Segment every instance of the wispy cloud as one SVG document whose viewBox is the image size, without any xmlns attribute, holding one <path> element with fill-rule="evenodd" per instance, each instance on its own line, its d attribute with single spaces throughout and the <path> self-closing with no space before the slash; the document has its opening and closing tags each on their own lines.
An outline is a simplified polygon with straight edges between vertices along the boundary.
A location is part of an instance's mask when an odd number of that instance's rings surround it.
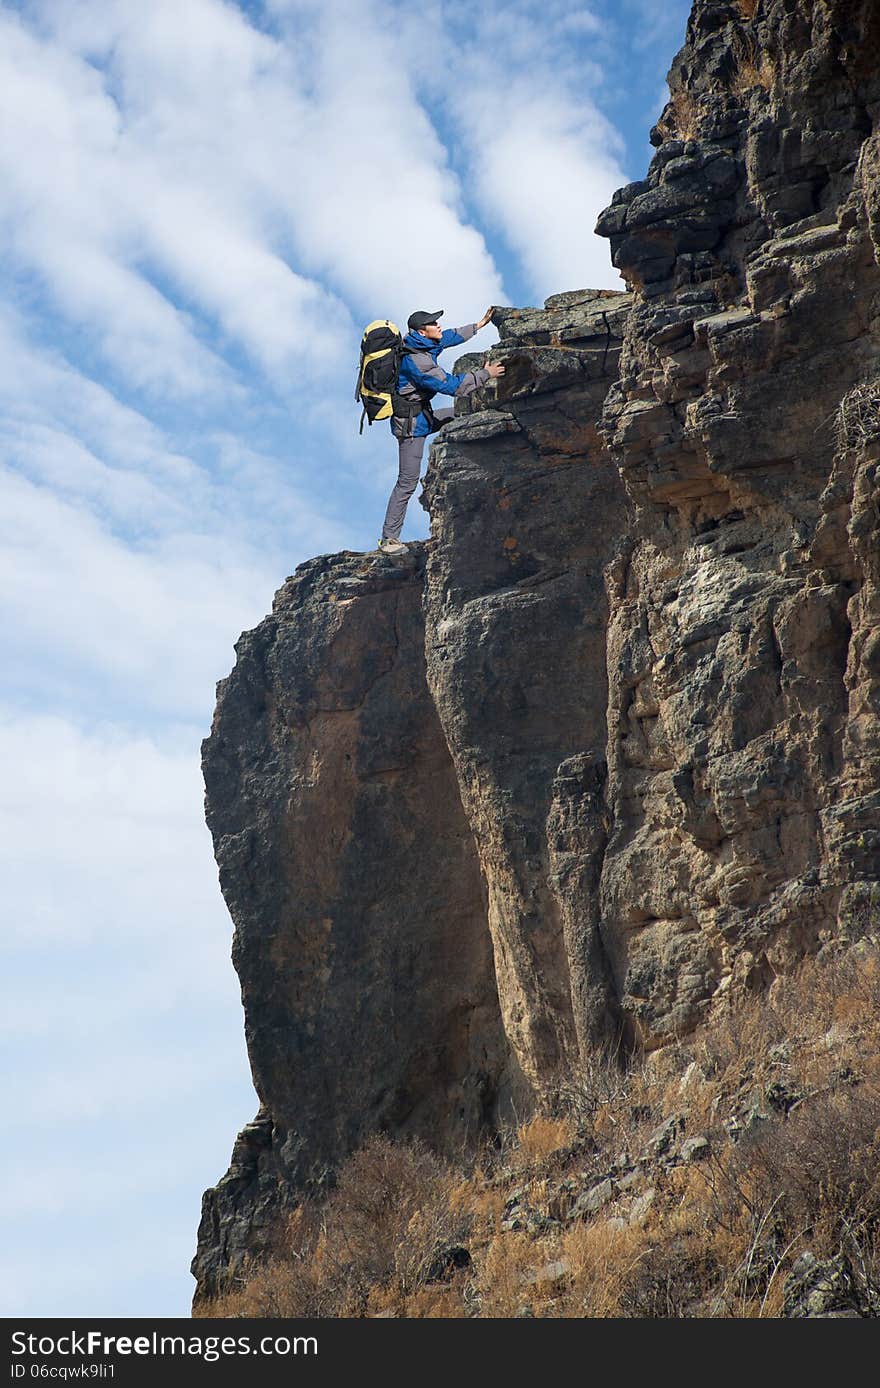
<svg viewBox="0 0 880 1388">
<path fill-rule="evenodd" d="M 197 309 L 269 371 L 288 367 L 309 341 L 312 360 L 327 360 L 349 323 L 345 309 L 324 288 L 291 269 L 261 225 L 271 210 L 262 198 L 255 206 L 246 146 L 264 135 L 283 73 L 263 70 L 282 64 L 283 50 L 255 32 L 235 8 L 208 0 L 194 0 L 189 9 L 194 25 L 173 25 L 180 8 L 158 0 L 154 5 L 40 6 L 41 33 L 7 13 L 0 17 L 0 93 L 3 136 L 0 157 L 11 249 L 17 263 L 41 275 L 62 312 L 92 328 L 106 360 L 138 388 L 186 394 L 222 387 L 230 373 L 216 349 L 205 346 L 191 312 Z M 248 132 L 227 115 L 229 101 L 251 119 Z M 96 49 L 105 55 L 106 67 L 95 67 L 86 59 Z"/>
<path fill-rule="evenodd" d="M 83 375 L 55 351 L 34 347 L 13 314 L 0 317 L 0 616 L 8 627 L 6 681 L 53 707 L 68 703 L 77 685 L 90 701 L 95 678 L 101 681 L 103 706 L 120 697 L 131 710 L 163 709 L 178 717 L 206 711 L 215 679 L 229 664 L 231 643 L 241 628 L 258 621 L 284 572 L 313 548 L 337 549 L 345 538 L 340 525 L 326 519 L 281 461 L 220 430 L 207 440 L 211 466 L 186 455 L 150 420 Z"/>
<path fill-rule="evenodd" d="M 513 250 L 537 299 L 545 297 L 561 287 L 615 286 L 620 280 L 608 261 L 607 247 L 592 234 L 596 216 L 626 177 L 622 170 L 623 140 L 599 109 L 596 97 L 603 87 L 603 73 L 591 41 L 599 37 L 607 44 L 607 24 L 590 8 L 552 0 L 519 0 L 514 4 L 473 6 L 453 0 L 430 8 L 441 36 L 436 61 L 426 66 L 423 86 L 456 130 L 459 161 L 479 211 L 495 234 Z M 398 10 L 408 42 L 410 66 L 415 67 L 423 38 L 420 21 L 407 6 Z"/>
<path fill-rule="evenodd" d="M 215 0 L 188 0 L 185 24 L 175 0 L 139 5 L 120 0 L 94 5 L 42 0 L 27 11 L 40 22 L 31 26 L 7 12 L 0 23 L 0 86 L 5 137 L 0 144 L 6 224 L 15 261 L 41 275 L 64 314 L 91 327 L 107 360 L 138 388 L 188 393 L 222 387 L 227 368 L 223 347 L 241 348 L 278 384 L 295 372 L 308 382 L 329 371 L 355 330 L 347 303 L 359 314 L 408 302 L 415 284 L 445 281 L 469 304 L 501 295 L 500 281 L 481 234 L 458 217 L 459 190 L 440 141 L 395 64 L 395 50 L 380 24 L 345 25 L 341 8 L 295 6 L 295 33 L 276 38 L 255 28 L 238 7 Z M 370 142 L 382 150 L 381 168 L 357 154 L 370 92 Z M 408 234 L 406 252 L 395 243 L 402 227 Z"/>
<path fill-rule="evenodd" d="M 622 17 L 628 28 L 632 46 L 637 52 L 652 49 L 661 53 L 667 68 L 676 50 L 684 43 L 686 22 L 692 6 L 692 0 L 667 0 L 660 6 L 653 0 L 622 0 Z"/>
</svg>

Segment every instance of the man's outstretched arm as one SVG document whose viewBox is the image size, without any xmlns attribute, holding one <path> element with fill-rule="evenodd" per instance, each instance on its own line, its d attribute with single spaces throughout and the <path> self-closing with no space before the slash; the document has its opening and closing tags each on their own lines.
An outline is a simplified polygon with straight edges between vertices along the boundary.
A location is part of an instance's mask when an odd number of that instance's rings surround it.
<svg viewBox="0 0 880 1388">
<path fill-rule="evenodd" d="M 458 345 L 467 340 L 484 327 L 493 318 L 493 309 L 489 308 L 479 321 L 456 328 L 444 330 L 440 340 L 442 349 L 451 346 Z"/>
</svg>

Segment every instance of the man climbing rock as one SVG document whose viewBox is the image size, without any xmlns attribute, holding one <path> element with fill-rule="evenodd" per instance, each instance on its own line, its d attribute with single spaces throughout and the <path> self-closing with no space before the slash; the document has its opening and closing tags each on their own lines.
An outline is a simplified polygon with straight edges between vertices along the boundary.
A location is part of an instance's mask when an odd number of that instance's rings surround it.
<svg viewBox="0 0 880 1388">
<path fill-rule="evenodd" d="M 504 375 L 504 367 L 496 362 L 458 376 L 447 372 L 438 363 L 439 352 L 465 342 L 491 320 L 493 311 L 489 308 L 479 321 L 454 329 L 441 330 L 438 321 L 444 311 L 417 311 L 410 315 L 404 345 L 406 350 L 393 399 L 395 405 L 390 427 L 399 444 L 399 475 L 388 504 L 379 550 L 384 553 L 402 553 L 407 547 L 399 541 L 408 502 L 419 480 L 425 439 L 454 416 L 454 406 L 433 410 L 430 402 L 437 393 L 454 397 L 467 395 L 488 381 Z"/>
</svg>

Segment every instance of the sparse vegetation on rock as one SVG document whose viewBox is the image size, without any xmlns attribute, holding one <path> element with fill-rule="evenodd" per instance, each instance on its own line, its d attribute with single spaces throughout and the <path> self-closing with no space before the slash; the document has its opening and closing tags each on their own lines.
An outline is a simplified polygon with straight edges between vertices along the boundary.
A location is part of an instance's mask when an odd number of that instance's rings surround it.
<svg viewBox="0 0 880 1388">
<path fill-rule="evenodd" d="M 880 948 L 867 942 L 841 954 L 831 952 L 774 985 L 769 999 L 758 997 L 657 1055 L 599 1061 L 580 1080 L 587 1103 L 566 1094 L 555 1111 L 506 1130 L 467 1167 L 439 1160 L 422 1146 L 375 1136 L 342 1166 L 337 1186 L 324 1201 L 305 1202 L 277 1232 L 274 1254 L 253 1269 L 242 1269 L 224 1295 L 203 1304 L 199 1314 L 224 1316 L 587 1317 L 733 1317 L 872 1316 L 880 1314 Z"/>
</svg>

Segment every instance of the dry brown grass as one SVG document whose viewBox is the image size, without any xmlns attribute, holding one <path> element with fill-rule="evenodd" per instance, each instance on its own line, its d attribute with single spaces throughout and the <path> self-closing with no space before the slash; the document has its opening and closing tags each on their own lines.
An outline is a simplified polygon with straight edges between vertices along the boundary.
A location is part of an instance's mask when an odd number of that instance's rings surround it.
<svg viewBox="0 0 880 1388">
<path fill-rule="evenodd" d="M 775 79 L 775 73 L 771 60 L 765 55 L 758 62 L 748 59 L 744 59 L 739 63 L 731 85 L 731 90 L 738 95 L 743 96 L 756 89 L 762 89 L 769 92 L 773 90 Z"/>
<path fill-rule="evenodd" d="M 736 0 L 737 7 L 743 19 L 748 20 L 753 19 L 758 9 L 760 0 Z"/>
<path fill-rule="evenodd" d="M 475 1262 L 475 1284 L 481 1318 L 511 1318 L 517 1316 L 527 1301 L 526 1283 L 528 1278 L 535 1270 L 535 1263 L 541 1256 L 533 1239 L 521 1231 L 495 1235 L 480 1252 Z"/>
<path fill-rule="evenodd" d="M 697 138 L 702 112 L 702 108 L 691 92 L 682 87 L 672 93 L 657 123 L 656 128 L 663 142 L 673 139 L 686 140 Z"/>
<path fill-rule="evenodd" d="M 696 138 L 699 131 L 700 108 L 692 93 L 684 89 L 678 89 L 670 98 L 672 134 L 683 141 Z"/>
<path fill-rule="evenodd" d="M 445 1276 L 444 1253 L 467 1235 L 470 1217 L 467 1205 L 472 1189 L 452 1168 L 420 1143 L 395 1144 L 383 1136 L 372 1137 L 341 1169 L 337 1185 L 322 1209 L 308 1205 L 295 1212 L 279 1242 L 283 1251 L 254 1273 L 244 1287 L 212 1302 L 209 1314 L 217 1316 L 346 1316 L 376 1315 L 373 1306 L 402 1315 L 408 1299 L 419 1292 L 422 1307 L 445 1301 L 444 1296 L 424 1297 L 426 1285 Z"/>
<path fill-rule="evenodd" d="M 772 92 L 775 81 L 775 73 L 772 61 L 767 53 L 762 51 L 754 38 L 737 33 L 733 41 L 733 49 L 736 66 L 730 89 L 739 96 L 744 96 L 756 88 Z"/>
<path fill-rule="evenodd" d="M 574 1139 L 574 1125 L 568 1117 L 554 1118 L 539 1114 L 517 1129 L 517 1140 L 514 1152 L 514 1161 L 525 1169 L 539 1167 L 556 1154 L 570 1147 Z"/>
<path fill-rule="evenodd" d="M 641 1229 L 617 1226 L 606 1221 L 598 1221 L 590 1224 L 578 1224 L 568 1229 L 562 1240 L 562 1252 L 571 1269 L 571 1287 L 562 1314 L 569 1318 L 579 1316 L 597 1318 L 621 1316 L 628 1288 L 647 1252 L 645 1235 Z"/>
<path fill-rule="evenodd" d="M 560 1089 L 556 1109 L 521 1125 L 473 1175 L 459 1173 L 421 1146 L 374 1138 L 342 1167 L 336 1188 L 323 1205 L 305 1205 L 291 1218 L 276 1256 L 251 1272 L 244 1286 L 200 1310 L 200 1314 L 265 1317 L 319 1316 L 486 1317 L 768 1318 L 783 1315 L 786 1280 L 803 1252 L 844 1265 L 856 1314 L 880 1314 L 880 948 L 868 944 L 823 956 L 774 981 L 768 992 L 737 1001 L 681 1043 L 623 1065 L 618 1057 L 598 1057 Z M 710 1143 L 701 1160 L 685 1163 L 645 1156 L 649 1135 L 672 1114 L 687 1135 L 705 1135 Z M 572 1200 L 611 1171 L 635 1171 L 637 1180 L 584 1220 L 564 1222 Z M 543 1217 L 533 1234 L 503 1217 L 512 1193 Z"/>
</svg>

